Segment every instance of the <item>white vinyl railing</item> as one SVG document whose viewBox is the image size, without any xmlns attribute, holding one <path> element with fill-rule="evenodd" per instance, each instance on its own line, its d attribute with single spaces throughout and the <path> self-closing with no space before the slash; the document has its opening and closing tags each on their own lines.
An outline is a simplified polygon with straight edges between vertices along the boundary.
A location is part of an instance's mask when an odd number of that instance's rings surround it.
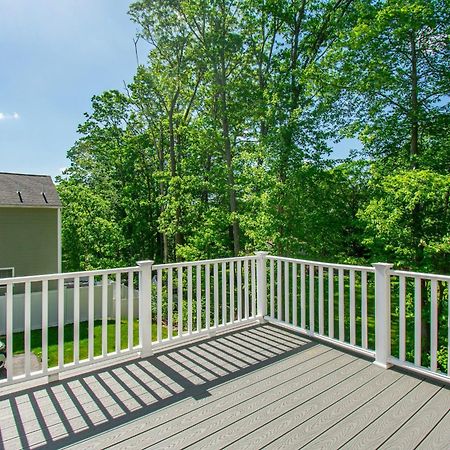
<svg viewBox="0 0 450 450">
<path fill-rule="evenodd" d="M 156 339 L 152 340 L 146 336 L 142 339 L 145 348 L 145 341 L 151 344 L 144 349 L 145 354 L 151 354 L 153 349 L 175 342 L 194 338 L 200 335 L 212 335 L 218 330 L 233 327 L 257 318 L 257 289 L 256 276 L 257 256 L 242 257 L 155 265 L 150 261 L 138 263 L 142 270 L 143 279 L 152 279 L 152 283 L 143 287 L 149 291 L 143 293 L 143 298 L 151 297 L 152 302 L 143 302 L 143 312 L 150 322 L 156 323 Z"/>
<path fill-rule="evenodd" d="M 393 365 L 407 368 L 450 383 L 450 308 L 449 304 L 450 276 L 392 270 L 392 264 L 376 263 L 374 267 L 336 264 L 273 256 L 267 256 L 267 278 L 269 282 L 266 320 L 294 329 L 300 332 L 372 357 L 377 365 L 387 368 Z"/>
<path fill-rule="evenodd" d="M 0 317 L 3 316 L 2 325 L 6 332 L 7 357 L 6 362 L 6 379 L 0 381 L 0 383 L 10 383 L 43 376 L 54 377 L 59 373 L 81 365 L 88 365 L 101 360 L 112 358 L 137 351 L 138 340 L 133 328 L 134 318 L 138 316 L 137 305 L 137 275 L 140 268 L 134 267 L 116 269 L 13 278 L 0 280 L 0 284 L 5 287 Z M 32 344 L 41 349 L 41 354 L 39 367 L 32 367 L 33 363 L 31 348 Z M 15 366 L 13 355 L 18 348 L 23 352 L 23 368 Z M 122 324 L 123 319 L 127 321 L 127 330 L 123 329 Z M 49 358 L 50 349 L 53 353 L 54 358 Z"/>
<path fill-rule="evenodd" d="M 450 276 L 393 270 L 388 273 L 391 290 L 391 300 L 398 312 L 398 316 L 395 325 L 396 348 L 392 348 L 390 363 L 417 370 L 424 370 L 434 373 L 442 372 L 438 367 L 445 359 L 447 363 L 447 374 L 450 378 Z"/>
<path fill-rule="evenodd" d="M 374 317 L 369 314 L 374 310 L 373 305 L 369 305 L 368 289 L 373 300 L 373 282 L 375 269 L 370 267 L 326 263 L 281 257 L 268 256 L 269 266 L 269 309 L 268 320 L 289 324 L 312 336 L 330 339 L 339 344 L 344 344 L 363 354 L 374 355 L 374 342 L 369 342 L 368 320 L 374 321 Z"/>
<path fill-rule="evenodd" d="M 7 345 L 7 376 L 0 380 L 0 386 L 43 376 L 55 379 L 61 372 L 116 357 L 138 353 L 143 357 L 153 355 L 153 350 L 201 336 L 212 336 L 218 331 L 241 326 L 246 323 L 265 320 L 374 358 L 376 364 L 386 368 L 392 365 L 402 366 L 450 382 L 449 372 L 442 369 L 443 362 L 450 352 L 449 276 L 391 270 L 392 265 L 380 263 L 371 267 L 328 263 L 272 256 L 263 251 L 251 256 L 154 265 L 153 261 L 139 261 L 136 267 L 4 279 L 0 280 L 0 337 Z M 13 354 L 22 353 L 23 368 L 14 363 Z M 32 348 L 40 357 L 33 357 Z"/>
<path fill-rule="evenodd" d="M 7 352 L 6 365 L 6 377 L 0 379 L 0 386 L 44 376 L 57 380 L 59 373 L 84 365 L 139 352 L 143 356 L 151 355 L 154 349 L 202 335 L 212 335 L 218 330 L 232 328 L 257 318 L 257 293 L 256 272 L 258 256 L 245 257 L 156 265 L 151 261 L 140 261 L 136 267 L 36 276 L 8 278 L 0 280 L 0 340 L 6 341 Z M 21 353 L 22 367 L 15 363 L 17 353 Z M 38 351 L 39 355 L 32 355 L 32 348 Z"/>
</svg>

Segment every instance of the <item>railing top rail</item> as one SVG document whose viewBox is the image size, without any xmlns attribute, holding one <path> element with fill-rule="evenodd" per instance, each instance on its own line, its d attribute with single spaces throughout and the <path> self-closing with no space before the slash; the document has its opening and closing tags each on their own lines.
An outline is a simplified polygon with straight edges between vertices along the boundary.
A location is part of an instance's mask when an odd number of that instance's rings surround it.
<svg viewBox="0 0 450 450">
<path fill-rule="evenodd" d="M 450 275 L 433 274 L 427 273 L 415 272 L 409 271 L 395 270 L 391 270 L 390 269 L 389 274 L 395 276 L 403 276 L 413 278 L 422 278 L 430 280 L 446 281 L 450 282 Z"/>
<path fill-rule="evenodd" d="M 77 277 L 81 277 L 98 276 L 106 274 L 110 275 L 132 271 L 140 271 L 142 267 L 136 266 L 127 267 L 71 272 L 49 274 L 4 278 L 0 278 L 0 285 L 14 284 L 32 282 L 49 281 L 63 279 L 69 279 Z M 333 263 L 293 258 L 279 256 L 267 255 L 267 260 L 278 260 L 292 263 L 312 265 L 320 267 L 339 269 L 363 271 L 372 273 L 376 270 L 370 266 L 365 266 Z M 258 259 L 258 255 L 249 255 L 251 256 L 232 257 L 191 261 L 185 261 L 173 263 L 152 265 L 152 269 L 161 269 L 176 268 L 192 266 L 223 263 L 241 261 L 249 261 Z M 424 278 L 422 279 L 445 281 L 450 282 L 450 275 L 436 274 L 398 270 L 389 270 L 390 276 L 401 276 L 413 278 Z"/>
<path fill-rule="evenodd" d="M 127 272 L 132 271 L 140 271 L 140 267 L 136 266 L 132 266 L 130 267 L 117 268 L 105 269 L 101 269 L 89 271 L 69 272 L 51 274 L 35 275 L 19 277 L 0 278 L 0 285 L 4 285 L 12 283 L 16 284 L 21 283 L 31 282 L 50 281 L 62 279 L 69 279 L 77 277 L 85 277 L 102 275 L 107 274 L 114 274 Z"/>
<path fill-rule="evenodd" d="M 333 268 L 340 269 L 355 270 L 375 273 L 375 269 L 373 267 L 367 266 L 349 265 L 345 264 L 331 263 L 309 260 L 298 259 L 286 257 L 273 256 L 269 255 L 266 259 L 273 260 L 279 260 L 287 262 L 302 264 L 312 265 L 320 267 Z"/>
<path fill-rule="evenodd" d="M 142 267 L 136 266 L 127 267 L 106 269 L 102 269 L 87 271 L 69 272 L 49 274 L 36 275 L 4 278 L 0 278 L 0 285 L 6 285 L 12 283 L 16 284 L 20 283 L 33 282 L 47 281 L 63 279 L 70 279 L 76 277 L 83 277 L 96 276 L 106 274 L 114 274 L 132 271 L 140 271 Z M 183 267 L 218 263 L 234 261 L 256 260 L 258 255 L 250 255 L 252 256 L 234 257 L 224 258 L 204 260 L 179 262 L 175 263 L 152 265 L 153 269 L 161 269 Z"/>
<path fill-rule="evenodd" d="M 232 262 L 249 260 L 255 260 L 259 257 L 256 255 L 249 255 L 251 256 L 233 257 L 206 260 L 190 261 L 162 264 L 153 265 L 153 269 L 162 269 L 183 267 L 200 265 L 211 264 L 226 262 Z"/>
</svg>

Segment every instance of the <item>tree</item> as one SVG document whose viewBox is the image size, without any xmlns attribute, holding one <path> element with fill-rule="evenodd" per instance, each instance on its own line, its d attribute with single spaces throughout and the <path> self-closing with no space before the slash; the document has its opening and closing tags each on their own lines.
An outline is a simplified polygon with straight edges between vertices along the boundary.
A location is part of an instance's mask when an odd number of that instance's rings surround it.
<svg viewBox="0 0 450 450">
<path fill-rule="evenodd" d="M 112 205 L 106 200 L 100 196 L 95 194 L 87 188 L 75 183 L 62 181 L 58 185 L 58 191 L 62 201 L 65 206 L 62 217 L 63 267 L 64 271 L 90 270 L 99 268 L 120 267 L 124 262 L 120 255 L 124 246 L 124 242 L 120 227 L 114 217 Z"/>
<path fill-rule="evenodd" d="M 357 14 L 356 23 L 350 31 L 342 30 L 336 43 L 325 59 L 317 74 L 319 83 L 325 89 L 334 87 L 339 92 L 336 104 L 346 117 L 347 126 L 342 132 L 348 136 L 357 135 L 364 145 L 364 151 L 373 158 L 386 157 L 386 173 L 396 168 L 429 168 L 438 152 L 443 152 L 439 158 L 447 160 L 444 168 L 448 172 L 448 141 L 444 133 L 436 133 L 435 123 L 449 124 L 450 60 L 449 32 L 450 28 L 450 6 L 447 0 L 409 0 L 405 1 L 391 0 L 373 0 L 356 2 Z M 447 141 L 445 145 L 436 143 L 443 140 Z"/>
<path fill-rule="evenodd" d="M 359 216 L 365 225 L 364 243 L 371 250 L 372 258 L 382 260 L 395 262 L 399 266 L 410 270 L 435 271 L 446 273 L 450 272 L 450 176 L 439 174 L 428 170 L 401 171 L 393 175 L 372 181 L 372 198 L 365 209 L 360 210 Z"/>
<path fill-rule="evenodd" d="M 450 172 L 449 144 L 448 69 L 447 11 L 444 0 L 399 2 L 392 0 L 238 0 L 139 0 L 130 5 L 130 15 L 139 27 L 139 36 L 150 44 L 148 58 L 122 92 L 111 90 L 93 98 L 92 111 L 79 128 L 80 138 L 69 152 L 71 164 L 61 185 L 94 199 L 101 198 L 103 207 L 112 209 L 106 218 L 117 232 L 120 243 L 116 259 L 132 263 L 140 256 L 161 261 L 221 257 L 267 249 L 279 254 L 343 261 L 370 261 L 375 256 L 406 265 L 434 270 L 444 270 L 446 227 L 436 225 L 444 213 L 429 204 L 435 181 Z M 330 141 L 343 135 L 358 135 L 364 142 L 363 158 L 338 161 L 329 160 Z M 399 183 L 403 198 L 395 197 L 395 183 Z M 415 185 L 418 193 L 431 184 L 430 192 L 414 196 Z M 409 228 L 409 239 L 394 234 Z M 400 202 L 408 198 L 415 206 L 412 210 Z M 84 205 L 75 194 L 65 198 Z M 427 242 L 427 248 L 420 254 L 421 242 Z M 95 221 L 90 234 L 97 234 Z M 387 233 L 386 226 L 396 223 Z"/>
<path fill-rule="evenodd" d="M 151 144 L 146 135 L 141 135 L 130 104 L 126 96 L 116 91 L 109 91 L 93 98 L 93 112 L 86 115 L 86 121 L 79 128 L 80 138 L 68 153 L 71 163 L 59 183 L 62 189 L 71 185 L 71 192 L 80 192 L 80 197 L 73 195 L 65 197 L 66 201 L 63 216 L 70 214 L 71 203 L 79 201 L 84 209 L 83 194 L 93 199 L 100 198 L 103 205 L 109 205 L 108 219 L 119 228 L 122 242 L 114 260 L 126 261 L 134 265 L 136 258 L 158 256 L 157 239 L 157 195 L 155 191 L 155 160 L 149 150 Z M 107 239 L 107 235 L 103 234 L 101 239 Z M 88 221 L 85 225 L 89 227 Z"/>
</svg>

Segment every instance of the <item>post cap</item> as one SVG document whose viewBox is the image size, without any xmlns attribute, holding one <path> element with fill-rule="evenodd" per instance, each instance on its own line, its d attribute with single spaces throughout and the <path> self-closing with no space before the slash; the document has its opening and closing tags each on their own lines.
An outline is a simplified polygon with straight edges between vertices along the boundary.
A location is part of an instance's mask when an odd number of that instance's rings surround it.
<svg viewBox="0 0 450 450">
<path fill-rule="evenodd" d="M 385 268 L 386 270 L 392 268 L 393 266 L 393 264 L 389 263 L 372 263 L 372 266 L 375 268 L 379 267 L 380 268 Z"/>
<path fill-rule="evenodd" d="M 138 266 L 153 265 L 154 261 L 155 260 L 143 260 L 141 261 L 137 261 L 137 264 Z"/>
<path fill-rule="evenodd" d="M 269 255 L 269 252 L 265 251 L 258 251 L 254 253 L 258 256 L 265 256 Z"/>
</svg>

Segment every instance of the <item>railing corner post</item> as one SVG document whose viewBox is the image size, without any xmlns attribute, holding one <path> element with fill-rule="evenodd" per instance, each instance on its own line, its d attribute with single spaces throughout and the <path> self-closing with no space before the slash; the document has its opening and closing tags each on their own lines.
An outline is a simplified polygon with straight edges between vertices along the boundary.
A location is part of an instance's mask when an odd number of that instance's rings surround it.
<svg viewBox="0 0 450 450">
<path fill-rule="evenodd" d="M 388 361 L 391 356 L 391 310 L 390 287 L 390 276 L 389 272 L 393 265 L 386 263 L 376 263 L 372 264 L 375 269 L 375 359 L 374 364 L 386 369 L 393 365 Z"/>
<path fill-rule="evenodd" d="M 152 268 L 154 261 L 150 260 L 145 261 L 138 261 L 137 264 L 140 268 L 139 275 L 139 337 L 141 349 L 140 356 L 144 358 L 153 355 L 152 342 L 152 321 L 151 298 Z"/>
<path fill-rule="evenodd" d="M 257 317 L 261 324 L 264 322 L 264 317 L 266 316 L 267 306 L 267 286 L 266 263 L 266 258 L 269 253 L 265 251 L 259 251 L 255 253 L 257 257 Z"/>
</svg>

